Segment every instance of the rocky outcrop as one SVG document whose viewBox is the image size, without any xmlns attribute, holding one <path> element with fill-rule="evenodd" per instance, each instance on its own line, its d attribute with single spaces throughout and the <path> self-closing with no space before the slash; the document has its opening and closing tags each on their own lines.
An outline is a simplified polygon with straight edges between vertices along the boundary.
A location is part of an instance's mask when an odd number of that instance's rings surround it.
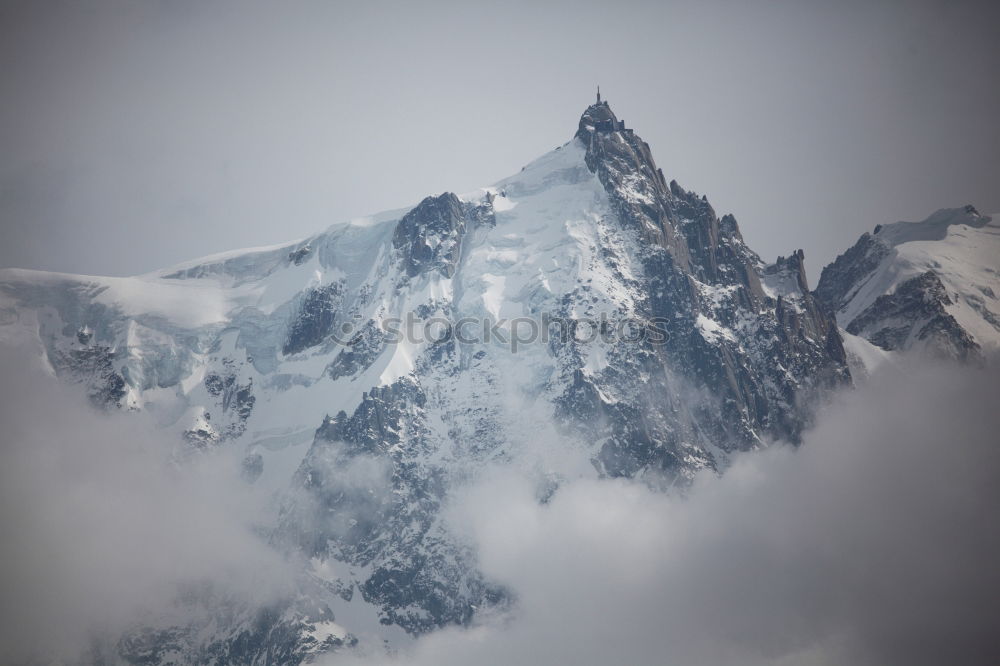
<svg viewBox="0 0 1000 666">
<path fill-rule="evenodd" d="M 467 232 L 475 226 L 494 224 L 489 197 L 482 206 L 464 203 L 453 193 L 448 192 L 436 197 L 427 197 L 401 219 L 397 225 L 393 237 L 393 247 L 400 251 L 405 272 L 410 278 L 433 269 L 446 277 L 452 277 L 461 253 L 463 240 Z"/>
<path fill-rule="evenodd" d="M 297 541 L 308 554 L 324 558 L 332 557 L 370 572 L 361 579 L 341 581 L 346 587 L 356 586 L 365 600 L 379 607 L 384 622 L 395 624 L 416 635 L 450 624 L 468 624 L 476 608 L 502 603 L 504 594 L 500 587 L 488 584 L 477 570 L 474 553 L 445 532 L 438 518 L 451 482 L 445 468 L 426 462 L 426 454 L 433 449 L 425 419 L 426 397 L 416 381 L 408 378 L 366 393 L 355 412 L 328 417 L 316 432 L 314 443 L 295 475 L 294 490 L 287 505 L 280 530 L 286 539 Z"/>
<path fill-rule="evenodd" d="M 801 251 L 768 267 L 746 246 L 732 215 L 719 219 L 705 197 L 690 193 L 673 181 L 668 184 L 654 162 L 648 146 L 633 131 L 622 129 L 606 101 L 587 108 L 576 135 L 587 147 L 586 165 L 600 178 L 621 224 L 641 237 L 638 253 L 644 273 L 632 290 L 640 296 L 640 309 L 664 326 L 665 343 L 621 350 L 610 381 L 576 374 L 561 403 L 568 414 L 598 414 L 608 437 L 597 462 L 607 474 L 632 476 L 651 465 L 672 478 L 702 466 L 717 467 L 713 449 L 725 452 L 753 448 L 765 438 L 783 438 L 796 441 L 811 419 L 809 405 L 822 393 L 849 383 L 850 377 L 838 331 L 808 289 Z M 780 275 L 788 285 L 769 294 L 762 283 Z M 661 408 L 649 410 L 645 395 L 661 396 Z M 619 389 L 631 385 L 625 398 Z M 612 402 L 599 397 L 616 395 Z"/>
<path fill-rule="evenodd" d="M 847 328 L 849 333 L 862 336 L 877 346 L 890 351 L 909 349 L 919 343 L 925 344 L 932 350 L 953 358 L 967 360 L 978 355 L 980 347 L 945 308 L 953 303 L 939 277 L 931 270 L 898 284 L 893 293 L 880 296 L 851 321 Z"/>
<path fill-rule="evenodd" d="M 344 289 L 342 283 L 334 283 L 311 289 L 305 293 L 297 314 L 290 324 L 287 338 L 281 352 L 286 355 L 294 354 L 323 343 L 333 332 L 335 322 L 344 297 Z"/>
<path fill-rule="evenodd" d="M 823 268 L 815 293 L 817 298 L 829 312 L 837 312 L 847 305 L 852 294 L 878 267 L 891 253 L 891 249 L 887 244 L 877 241 L 872 234 L 864 233 L 854 246 L 836 258 L 834 262 Z"/>
</svg>

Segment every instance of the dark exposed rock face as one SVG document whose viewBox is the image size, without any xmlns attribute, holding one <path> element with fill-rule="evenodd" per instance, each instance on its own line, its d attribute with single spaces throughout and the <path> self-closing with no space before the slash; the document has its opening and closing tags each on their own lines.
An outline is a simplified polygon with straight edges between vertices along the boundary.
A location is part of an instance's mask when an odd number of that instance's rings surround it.
<svg viewBox="0 0 1000 666">
<path fill-rule="evenodd" d="M 888 350 L 901 350 L 909 348 L 917 341 L 929 343 L 931 348 L 943 352 L 949 357 L 968 360 L 978 354 L 980 347 L 944 307 L 953 303 L 935 272 L 929 271 L 900 283 L 892 294 L 882 295 L 850 322 L 847 329 L 849 333 L 862 336 L 881 348 Z"/>
<path fill-rule="evenodd" d="M 763 435 L 796 440 L 809 421 L 809 410 L 799 408 L 820 393 L 850 382 L 845 354 L 834 322 L 819 308 L 806 283 L 801 251 L 768 267 L 744 244 L 733 216 L 718 218 L 706 199 L 684 190 L 675 181 L 668 184 L 653 161 L 648 145 L 629 130 L 607 130 L 620 125 L 606 103 L 591 106 L 582 118 L 577 136 L 587 147 L 587 164 L 604 186 L 622 225 L 636 231 L 643 241 L 639 252 L 645 276 L 635 290 L 642 295 L 642 309 L 664 325 L 666 342 L 624 350 L 602 378 L 575 373 L 560 405 L 571 419 L 590 414 L 590 428 L 603 423 L 602 436 L 607 437 L 597 464 L 608 474 L 630 476 L 651 467 L 671 477 L 701 466 L 716 467 L 711 449 L 740 450 L 756 446 Z M 775 296 L 767 295 L 760 278 L 782 284 Z M 643 396 L 657 396 L 662 403 L 652 411 Z M 689 402 L 682 396 L 693 391 L 700 397 Z M 614 394 L 612 402 L 600 397 Z"/>
<path fill-rule="evenodd" d="M 80 382 L 86 384 L 88 396 L 94 405 L 103 408 L 122 407 L 122 401 L 126 394 L 126 381 L 120 372 L 115 368 L 116 352 L 106 345 L 93 345 L 69 350 L 61 357 L 65 368 Z"/>
<path fill-rule="evenodd" d="M 962 268 L 954 269 L 954 257 L 967 250 L 959 239 L 975 245 L 975 231 L 990 223 L 990 218 L 979 214 L 971 205 L 958 209 L 942 209 L 919 223 L 902 222 L 877 226 L 872 234 L 864 233 L 854 245 L 823 270 L 816 294 L 822 305 L 837 314 L 840 325 L 849 333 L 863 337 L 876 346 L 889 351 L 904 351 L 915 346 L 952 359 L 967 360 L 979 358 L 982 348 L 953 313 L 960 302 L 1000 332 L 1000 322 L 986 299 L 995 300 L 987 284 L 968 284 Z M 942 269 L 940 261 L 927 255 L 927 243 L 936 241 L 951 243 L 942 247 L 942 258 L 953 262 L 952 269 Z M 960 229 L 954 239 L 946 241 L 951 229 Z M 911 251 L 908 244 L 915 242 L 925 249 Z M 984 276 L 970 265 L 971 275 Z M 977 237 L 988 243 L 987 233 Z M 992 268 L 983 269 L 989 275 Z"/>
<path fill-rule="evenodd" d="M 372 567 L 368 577 L 354 581 L 365 600 L 381 608 L 383 622 L 395 624 L 416 635 L 449 624 L 468 624 L 476 607 L 499 603 L 505 598 L 500 588 L 487 584 L 477 570 L 473 553 L 443 532 L 438 516 L 449 485 L 445 469 L 421 461 L 429 446 L 423 408 L 427 399 L 415 380 L 407 378 L 366 393 L 360 405 L 350 417 L 344 412 L 325 420 L 295 478 L 297 493 L 282 522 L 284 537 L 298 541 L 307 553 L 335 559 L 361 567 Z"/>
<path fill-rule="evenodd" d="M 229 358 L 223 358 L 220 372 L 212 372 L 205 377 L 204 384 L 208 396 L 214 400 L 213 411 L 217 416 L 212 425 L 186 431 L 185 436 L 188 442 L 202 449 L 223 440 L 237 438 L 245 432 L 247 423 L 253 411 L 256 400 L 253 390 L 253 381 L 251 377 L 242 382 L 240 374 L 241 364 Z M 207 415 L 207 420 L 211 420 L 211 416 Z"/>
<path fill-rule="evenodd" d="M 311 246 L 307 244 L 296 249 L 289 253 L 289 260 L 295 265 L 300 265 L 306 262 L 312 254 L 313 250 Z"/>
<path fill-rule="evenodd" d="M 671 215 L 669 208 L 674 202 L 662 172 L 655 167 L 649 146 L 631 131 L 608 131 L 604 129 L 608 123 L 617 124 L 617 119 L 607 103 L 589 106 L 581 118 L 576 137 L 587 146 L 587 165 L 598 177 L 608 193 L 622 222 L 631 225 L 647 243 L 665 248 L 684 270 L 691 265 L 686 245 L 678 236 L 675 223 L 679 219 Z"/>
<path fill-rule="evenodd" d="M 851 294 L 879 265 L 891 252 L 891 247 L 878 241 L 870 233 L 864 233 L 856 244 L 823 269 L 815 294 L 817 299 L 831 312 L 836 312 L 846 305 Z"/>
<path fill-rule="evenodd" d="M 374 321 L 368 321 L 360 330 L 344 342 L 343 348 L 327 368 L 330 378 L 335 380 L 340 378 L 353 375 L 363 370 L 376 360 L 385 348 L 384 333 Z"/>
<path fill-rule="evenodd" d="M 311 289 L 304 297 L 297 316 L 290 325 L 287 339 L 281 352 L 286 355 L 297 353 L 321 343 L 333 332 L 339 307 L 343 299 L 343 285 L 338 282 Z"/>
<path fill-rule="evenodd" d="M 436 270 L 446 277 L 453 277 L 461 253 L 463 239 L 472 226 L 486 224 L 491 226 L 494 222 L 491 207 L 462 203 L 455 194 L 449 192 L 436 197 L 427 197 L 399 221 L 393 237 L 393 247 L 401 251 L 406 274 L 411 277 L 430 270 Z"/>
</svg>

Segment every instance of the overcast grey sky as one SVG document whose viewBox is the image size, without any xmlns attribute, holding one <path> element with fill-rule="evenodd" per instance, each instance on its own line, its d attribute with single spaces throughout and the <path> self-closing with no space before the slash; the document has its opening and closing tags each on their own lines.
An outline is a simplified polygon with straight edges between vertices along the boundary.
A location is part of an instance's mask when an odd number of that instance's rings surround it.
<svg viewBox="0 0 1000 666">
<path fill-rule="evenodd" d="M 943 2 L 423 2 L 209 2 L 191 1 L 6 2 L 0 7 L 0 230 L 0 265 L 118 275 L 143 272 L 207 253 L 295 239 L 354 216 L 414 203 L 427 194 L 467 190 L 499 180 L 570 137 L 598 82 L 618 114 L 648 142 L 667 177 L 708 196 L 719 213 L 734 212 L 750 245 L 768 259 L 802 246 L 814 280 L 820 268 L 875 223 L 922 219 L 938 208 L 974 203 L 982 212 L 1000 212 L 1000 47 L 997 3 Z"/>
</svg>

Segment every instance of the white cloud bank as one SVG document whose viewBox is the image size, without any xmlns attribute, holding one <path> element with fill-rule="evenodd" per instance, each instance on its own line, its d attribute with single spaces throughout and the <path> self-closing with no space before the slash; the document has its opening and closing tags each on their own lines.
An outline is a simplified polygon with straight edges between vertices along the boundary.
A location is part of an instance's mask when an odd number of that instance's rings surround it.
<svg viewBox="0 0 1000 666">
<path fill-rule="evenodd" d="M 182 585 L 210 584 L 214 594 L 263 602 L 280 593 L 291 580 L 284 562 L 255 535 L 253 526 L 266 509 L 239 478 L 239 460 L 220 452 L 179 468 L 169 460 L 176 442 L 158 434 L 142 415 L 99 414 L 86 403 L 80 393 L 34 371 L 27 360 L 6 352 L 0 355 L 0 641 L 0 663 L 15 664 L 38 658 L 40 664 L 77 656 L 98 636 L 114 636 L 145 620 L 157 618 L 173 609 Z"/>
<path fill-rule="evenodd" d="M 445 630 L 424 637 L 395 657 L 360 658 L 409 666 L 564 664 L 595 665 L 908 664 L 988 664 L 1000 650 L 995 628 L 1000 627 L 1000 520 L 1000 373 L 944 366 L 923 366 L 876 376 L 866 387 L 840 396 L 797 451 L 783 446 L 740 457 L 722 478 L 701 477 L 685 498 L 663 496 L 630 482 L 581 480 L 566 483 L 546 506 L 537 504 L 535 484 L 499 469 L 454 502 L 450 519 L 478 545 L 484 571 L 516 592 L 517 602 L 510 616 L 482 619 L 475 628 Z M 17 663 L 40 647 L 71 655 L 97 631 L 121 631 L 149 610 L 170 609 L 178 583 L 209 581 L 224 591 L 257 602 L 288 588 L 286 566 L 253 533 L 252 524 L 268 511 L 234 475 L 238 462 L 221 455 L 174 474 L 163 456 L 171 444 L 157 440 L 141 417 L 98 416 L 73 393 L 26 371 L 23 362 L 0 356 L 0 663 Z M 349 654 L 329 656 L 332 664 L 353 664 Z"/>
<path fill-rule="evenodd" d="M 867 387 L 844 395 L 826 411 L 801 448 L 776 447 L 739 458 L 721 479 L 706 476 L 698 481 L 686 499 L 667 497 L 626 482 L 578 481 L 563 487 L 545 507 L 534 502 L 534 488 L 500 472 L 456 504 L 455 520 L 479 544 L 484 571 L 514 588 L 520 598 L 514 615 L 467 630 L 447 630 L 422 638 L 412 650 L 389 662 L 417 666 L 543 664 L 607 665 L 900 664 L 988 664 L 1000 653 L 1000 448 L 1000 376 L 997 372 L 940 366 L 926 366 L 875 378 Z"/>
</svg>

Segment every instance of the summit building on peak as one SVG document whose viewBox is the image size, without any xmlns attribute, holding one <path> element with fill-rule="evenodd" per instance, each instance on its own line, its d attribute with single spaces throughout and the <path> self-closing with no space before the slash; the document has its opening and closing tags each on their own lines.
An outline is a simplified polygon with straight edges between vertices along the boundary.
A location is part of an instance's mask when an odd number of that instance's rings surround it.
<svg viewBox="0 0 1000 666">
<path fill-rule="evenodd" d="M 604 133 L 619 132 L 631 132 L 632 130 L 626 128 L 624 121 L 617 118 L 611 110 L 607 99 L 602 100 L 599 85 L 597 89 L 596 101 L 593 105 L 589 106 L 581 118 L 579 131 L 584 131 Z"/>
</svg>

